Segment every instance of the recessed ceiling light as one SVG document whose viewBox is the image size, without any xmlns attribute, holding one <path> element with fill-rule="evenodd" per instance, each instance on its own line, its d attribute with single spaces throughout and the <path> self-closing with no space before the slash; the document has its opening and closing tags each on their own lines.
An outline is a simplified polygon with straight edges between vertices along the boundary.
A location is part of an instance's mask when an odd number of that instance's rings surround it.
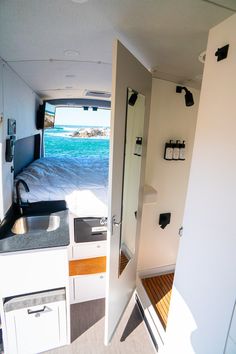
<svg viewBox="0 0 236 354">
<path fill-rule="evenodd" d="M 206 51 L 203 51 L 202 54 L 201 52 L 198 58 L 198 59 L 201 63 L 205 64 L 206 56 Z"/>
<path fill-rule="evenodd" d="M 88 2 L 88 0 L 72 0 L 72 2 L 76 3 L 81 4 Z"/>
<path fill-rule="evenodd" d="M 106 98 L 110 98 L 111 97 L 111 93 L 110 92 L 100 91 L 89 90 L 85 90 L 84 93 L 85 96 L 98 97 Z"/>
<path fill-rule="evenodd" d="M 79 51 L 75 50 L 71 50 L 67 49 L 69 50 L 64 50 L 64 54 L 67 56 L 78 56 L 79 55 Z"/>
</svg>

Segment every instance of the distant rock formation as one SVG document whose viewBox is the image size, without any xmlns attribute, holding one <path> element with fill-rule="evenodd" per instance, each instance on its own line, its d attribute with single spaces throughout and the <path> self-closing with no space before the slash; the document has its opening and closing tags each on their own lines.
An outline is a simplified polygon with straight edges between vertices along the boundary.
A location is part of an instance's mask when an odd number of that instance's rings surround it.
<svg viewBox="0 0 236 354">
<path fill-rule="evenodd" d="M 45 112 L 44 123 L 44 127 L 45 129 L 49 128 L 53 128 L 54 126 L 54 116 L 49 114 L 48 112 Z"/>
<path fill-rule="evenodd" d="M 79 128 L 81 129 L 77 129 L 72 135 L 71 133 L 71 137 L 88 138 L 106 137 L 109 137 L 110 135 L 110 129 L 108 128 Z"/>
</svg>

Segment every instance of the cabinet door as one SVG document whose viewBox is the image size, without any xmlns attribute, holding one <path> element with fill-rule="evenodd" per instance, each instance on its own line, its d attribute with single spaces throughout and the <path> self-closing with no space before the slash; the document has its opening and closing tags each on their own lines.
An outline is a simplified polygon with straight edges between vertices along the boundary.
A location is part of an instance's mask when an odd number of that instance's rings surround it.
<svg viewBox="0 0 236 354">
<path fill-rule="evenodd" d="M 107 241 L 102 241 L 100 242 L 83 243 L 73 246 L 73 259 L 83 259 L 97 257 L 106 256 Z"/>
<path fill-rule="evenodd" d="M 73 278 L 74 292 L 75 303 L 76 302 L 81 302 L 88 301 L 96 299 L 104 298 L 105 296 L 105 286 L 106 278 L 105 273 L 100 273 L 98 274 L 94 274 L 78 276 Z"/>
<path fill-rule="evenodd" d="M 110 184 L 109 197 L 108 237 L 107 272 L 108 278 L 106 292 L 105 337 L 105 344 L 109 343 L 136 286 L 136 272 L 140 223 L 142 207 L 142 192 L 144 183 L 146 143 L 149 115 L 151 84 L 151 73 L 117 40 L 113 48 L 112 105 L 110 165 L 109 178 Z M 128 263 L 121 273 L 120 255 L 122 250 L 127 255 Z M 139 113 L 143 117 L 140 121 L 136 119 Z M 132 230 L 126 226 L 135 225 Z M 126 176 L 130 177 L 127 184 Z M 130 119 L 128 113 L 132 114 Z M 134 179 L 132 183 L 131 176 Z M 138 173 L 134 173 L 137 169 Z M 124 238 L 125 229 L 126 233 Z"/>
<path fill-rule="evenodd" d="M 66 344 L 66 310 L 65 301 L 48 304 L 17 310 L 7 313 L 6 318 L 8 329 L 9 353 L 28 354 L 38 353 L 47 350 Z"/>
</svg>

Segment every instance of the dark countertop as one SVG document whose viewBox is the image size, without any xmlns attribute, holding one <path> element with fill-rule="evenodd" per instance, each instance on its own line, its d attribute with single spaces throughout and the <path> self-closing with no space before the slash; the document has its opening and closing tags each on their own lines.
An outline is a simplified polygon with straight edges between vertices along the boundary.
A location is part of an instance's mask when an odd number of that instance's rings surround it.
<svg viewBox="0 0 236 354">
<path fill-rule="evenodd" d="M 49 231 L 29 232 L 24 234 L 18 235 L 13 234 L 10 230 L 4 235 L 4 238 L 0 238 L 0 253 L 4 253 L 21 251 L 47 248 L 69 246 L 69 234 L 68 215 L 68 211 L 64 210 L 50 214 L 51 215 L 55 215 L 60 217 L 60 226 L 54 231 Z"/>
</svg>

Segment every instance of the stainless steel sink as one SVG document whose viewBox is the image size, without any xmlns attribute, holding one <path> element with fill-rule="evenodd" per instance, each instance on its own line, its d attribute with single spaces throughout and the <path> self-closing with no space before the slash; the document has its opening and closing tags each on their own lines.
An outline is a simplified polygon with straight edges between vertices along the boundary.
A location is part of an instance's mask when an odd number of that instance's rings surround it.
<svg viewBox="0 0 236 354">
<path fill-rule="evenodd" d="M 55 215 L 46 215 L 42 216 L 35 216 L 21 217 L 15 221 L 15 222 L 11 230 L 14 234 L 18 234 L 33 233 L 43 231 L 41 232 L 46 231 L 48 232 L 53 231 L 59 228 L 60 224 L 60 217 Z"/>
</svg>

